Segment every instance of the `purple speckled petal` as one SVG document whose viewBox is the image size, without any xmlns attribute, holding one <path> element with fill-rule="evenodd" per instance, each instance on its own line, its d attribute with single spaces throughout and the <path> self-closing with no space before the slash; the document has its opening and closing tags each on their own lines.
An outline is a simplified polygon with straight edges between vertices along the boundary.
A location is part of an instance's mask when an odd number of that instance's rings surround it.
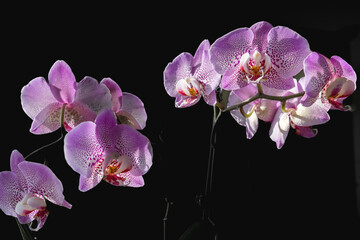
<svg viewBox="0 0 360 240">
<path fill-rule="evenodd" d="M 39 163 L 24 161 L 20 163 L 19 162 L 18 166 L 27 182 L 28 190 L 29 193 L 37 194 L 41 195 L 51 202 L 60 206 L 68 207 L 70 210 L 71 206 L 65 199 L 63 193 L 63 187 L 61 182 L 52 171 L 52 170 L 45 165 Z"/>
<path fill-rule="evenodd" d="M 240 71 L 240 68 L 237 66 L 233 67 L 229 67 L 225 72 L 223 76 L 220 84 L 221 88 L 225 89 L 226 90 L 234 90 L 245 87 L 249 84 L 245 79 L 246 79 L 246 76 L 244 72 Z"/>
<path fill-rule="evenodd" d="M 23 199 L 23 194 L 16 175 L 14 172 L 6 171 L 2 171 L 4 172 L 0 172 L 0 208 L 5 214 L 10 216 L 17 217 L 17 215 L 15 211 L 16 204 Z"/>
<path fill-rule="evenodd" d="M 170 96 L 172 97 L 176 97 L 180 95 L 176 90 L 176 84 L 180 79 L 184 79 L 191 76 L 192 68 L 193 57 L 191 54 L 187 53 L 182 53 L 176 57 L 172 62 L 168 64 L 164 71 L 164 83 L 165 89 Z"/>
<path fill-rule="evenodd" d="M 196 97 L 192 97 L 179 95 L 175 100 L 175 107 L 180 108 L 184 108 L 192 106 L 198 102 L 201 98 L 201 96 L 200 95 Z"/>
<path fill-rule="evenodd" d="M 194 56 L 192 64 L 193 68 L 193 71 L 196 70 L 196 69 L 199 65 L 203 63 L 203 54 L 205 51 L 209 51 L 210 47 L 210 44 L 208 40 L 203 40 L 196 51 Z"/>
<path fill-rule="evenodd" d="M 332 56 L 330 60 L 332 64 L 335 69 L 335 75 L 337 76 L 346 78 L 348 80 L 352 81 L 354 84 L 354 91 L 356 88 L 356 82 L 357 78 L 356 73 L 352 67 L 351 65 L 350 65 L 344 60 L 340 57 L 338 56 Z"/>
<path fill-rule="evenodd" d="M 266 52 L 271 59 L 272 66 L 277 72 L 281 79 L 286 79 L 291 78 L 298 73 L 302 69 L 303 65 L 303 61 L 310 53 L 309 45 L 307 40 L 294 31 L 286 27 L 278 26 L 271 29 L 268 34 L 268 44 L 266 50 Z"/>
<path fill-rule="evenodd" d="M 97 163 L 104 160 L 104 148 L 100 144 L 96 136 L 95 130 L 96 124 L 92 122 L 83 122 L 71 131 L 65 136 L 64 143 L 64 150 L 65 158 L 70 167 L 75 171 L 81 175 L 88 178 L 91 176 Z"/>
<path fill-rule="evenodd" d="M 211 61 L 214 66 L 216 71 L 220 74 L 224 74 L 226 70 L 230 67 L 238 66 L 240 59 L 243 54 L 251 49 L 254 36 L 253 32 L 248 28 L 239 28 L 221 37 L 214 42 L 210 49 Z"/>
<path fill-rule="evenodd" d="M 74 75 L 71 69 L 65 61 L 59 60 L 54 63 L 49 72 L 48 77 L 51 91 L 56 99 L 60 102 L 67 103 L 71 103 L 75 99 L 76 89 L 76 80 Z"/>
<path fill-rule="evenodd" d="M 114 145 L 115 143 L 116 152 L 118 152 L 120 156 L 125 155 L 131 159 L 132 163 L 132 169 L 128 172 L 135 176 L 145 175 L 152 165 L 152 158 L 153 154 L 151 145 L 149 140 L 143 135 L 131 127 L 127 125 L 122 124 L 116 126 L 111 133 L 111 137 L 113 140 Z"/>
</svg>

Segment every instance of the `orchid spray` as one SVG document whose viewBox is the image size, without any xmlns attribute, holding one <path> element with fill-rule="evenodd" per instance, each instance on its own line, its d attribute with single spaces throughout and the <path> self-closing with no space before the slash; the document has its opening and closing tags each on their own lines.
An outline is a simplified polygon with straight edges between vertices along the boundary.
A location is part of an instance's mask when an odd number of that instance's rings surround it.
<svg viewBox="0 0 360 240">
<path fill-rule="evenodd" d="M 165 89 L 170 96 L 175 98 L 175 107 L 182 108 L 191 106 L 198 102 L 202 95 L 207 104 L 214 107 L 213 121 L 211 130 L 209 155 L 205 185 L 203 193 L 198 197 L 202 211 L 202 220 L 194 224 L 184 233 L 180 239 L 195 239 L 203 234 L 210 239 L 216 239 L 217 235 L 214 222 L 212 217 L 211 198 L 215 152 L 216 128 L 217 121 L 223 113 L 229 112 L 236 122 L 240 125 L 246 127 L 246 138 L 251 139 L 258 130 L 259 119 L 271 123 L 269 134 L 271 140 L 275 142 L 278 149 L 282 149 L 290 129 L 294 129 L 296 134 L 306 138 L 316 137 L 318 130 L 312 127 L 330 121 L 329 110 L 351 111 L 351 107 L 342 102 L 356 90 L 356 75 L 352 67 L 338 55 L 328 58 L 319 53 L 311 51 L 308 41 L 296 32 L 284 26 L 273 27 L 270 23 L 263 21 L 248 27 L 239 28 L 219 38 L 210 46 L 208 41 L 204 40 L 198 48 L 194 56 L 188 53 L 182 53 L 166 66 L 164 73 L 164 83 Z"/>
<path fill-rule="evenodd" d="M 283 147 L 291 128 L 299 135 L 306 138 L 316 137 L 318 131 L 313 127 L 330 121 L 329 110 L 352 111 L 351 107 L 342 102 L 356 90 L 356 75 L 353 69 L 345 60 L 338 56 L 329 57 L 310 50 L 309 42 L 296 32 L 286 27 L 280 26 L 273 27 L 270 23 L 262 21 L 248 27 L 239 28 L 219 38 L 212 45 L 207 39 L 201 42 L 194 55 L 186 52 L 182 53 L 166 66 L 163 75 L 164 87 L 169 96 L 175 98 L 175 107 L 182 108 L 191 107 L 203 99 L 213 110 L 209 152 L 204 189 L 197 199 L 201 207 L 201 221 L 194 223 L 179 239 L 205 239 L 201 234 L 206 234 L 208 240 L 217 238 L 211 203 L 213 183 L 217 123 L 220 117 L 228 111 L 239 125 L 246 127 L 246 136 L 249 140 L 256 134 L 260 120 L 270 123 L 269 136 L 279 150 Z M 146 127 L 147 115 L 143 102 L 135 95 L 123 91 L 115 80 L 106 77 L 99 82 L 88 75 L 78 82 L 69 65 L 64 60 L 58 60 L 51 67 L 47 78 L 41 77 L 33 78 L 21 91 L 21 105 L 26 115 L 33 120 L 29 132 L 39 135 L 60 131 L 61 135 L 59 139 L 36 150 L 24 157 L 18 150 L 13 150 L 10 159 L 10 171 L 0 171 L 0 207 L 4 214 L 16 219 L 23 239 L 33 239 L 30 232 L 42 230 L 50 215 L 49 204 L 54 204 L 68 209 L 72 209 L 72 205 L 65 199 L 66 188 L 48 165 L 29 161 L 29 157 L 47 147 L 63 140 L 64 160 L 79 176 L 78 189 L 82 192 L 86 192 L 105 182 L 113 186 L 139 188 L 145 185 L 144 175 L 151 169 L 153 158 L 153 150 L 150 140 L 140 132 Z M 167 205 L 164 220 L 164 240 L 166 239 L 166 220 L 171 202 L 166 199 Z M 201 231 L 205 227 L 207 231 Z"/>
</svg>

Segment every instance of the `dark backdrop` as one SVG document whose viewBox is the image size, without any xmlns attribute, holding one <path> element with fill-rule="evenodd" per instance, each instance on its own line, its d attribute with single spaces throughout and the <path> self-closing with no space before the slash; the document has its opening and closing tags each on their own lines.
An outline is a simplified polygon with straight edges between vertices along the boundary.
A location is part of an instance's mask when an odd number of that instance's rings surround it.
<svg viewBox="0 0 360 240">
<path fill-rule="evenodd" d="M 47 76 L 49 69 L 56 60 L 63 59 L 70 65 L 78 81 L 88 75 L 100 80 L 105 77 L 110 77 L 119 83 L 122 90 L 135 94 L 143 100 L 148 114 L 147 127 L 141 132 L 153 142 L 154 153 L 153 166 L 145 178 L 145 187 L 138 189 L 118 188 L 103 182 L 89 192 L 84 193 L 77 191 L 79 175 L 69 168 L 64 159 L 61 142 L 32 156 L 30 160 L 40 162 L 47 161 L 50 167 L 63 182 L 65 198 L 74 206 L 69 210 L 49 203 L 50 215 L 43 229 L 33 235 L 40 239 L 73 239 L 81 236 L 85 239 L 162 239 L 162 222 L 165 212 L 165 197 L 173 202 L 168 215 L 168 239 L 177 239 L 191 223 L 199 218 L 200 212 L 195 203 L 195 196 L 203 191 L 213 109 L 202 101 L 195 106 L 187 109 L 174 109 L 174 99 L 167 95 L 163 86 L 163 71 L 167 64 L 183 51 L 194 53 L 201 41 L 206 38 L 212 43 L 219 37 L 239 27 L 249 26 L 264 19 L 275 26 L 282 25 L 290 27 L 309 40 L 311 49 L 322 53 L 328 57 L 339 55 L 359 70 L 360 21 L 356 10 L 332 8 L 299 9 L 294 6 L 279 6 L 277 11 L 272 11 L 263 5 L 252 3 L 229 4 L 220 2 L 210 8 L 181 2 L 172 4 L 155 6 L 140 3 L 109 6 L 74 6 L 63 3 L 52 6 L 40 6 L 36 11 L 28 6 L 14 6 L 2 10 L 9 13 L 1 16 L 2 102 L 2 159 L 0 163 L 0 171 L 9 170 L 9 158 L 12 150 L 17 149 L 25 155 L 59 137 L 59 132 L 41 136 L 32 135 L 29 131 L 31 121 L 22 110 L 20 103 L 20 89 L 36 76 Z M 228 113 L 219 120 L 214 178 L 214 217 L 220 239 L 257 239 L 262 236 L 292 239 L 296 236 L 315 236 L 320 237 L 337 234 L 349 234 L 355 231 L 359 225 L 357 218 L 354 128 L 354 113 L 331 111 L 331 122 L 318 127 L 319 135 L 312 139 L 304 139 L 291 131 L 283 148 L 278 150 L 267 134 L 271 125 L 261 122 L 258 131 L 252 140 L 245 139 L 245 128 L 238 126 Z M 0 214 L 2 234 L 17 240 L 20 236 L 14 218 Z M 359 108 L 360 100 L 354 96 L 347 102 Z"/>
</svg>

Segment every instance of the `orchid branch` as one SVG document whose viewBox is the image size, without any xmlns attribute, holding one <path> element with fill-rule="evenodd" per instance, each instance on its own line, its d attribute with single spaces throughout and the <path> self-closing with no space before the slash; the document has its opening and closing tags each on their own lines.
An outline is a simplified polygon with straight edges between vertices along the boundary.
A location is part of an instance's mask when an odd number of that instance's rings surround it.
<svg viewBox="0 0 360 240">
<path fill-rule="evenodd" d="M 237 109 L 241 108 L 246 105 L 258 99 L 265 99 L 283 102 L 283 103 L 290 99 L 300 97 L 302 97 L 305 93 L 304 91 L 299 93 L 285 96 L 274 96 L 265 94 L 259 91 L 258 93 L 246 100 L 240 103 L 229 107 L 221 110 L 223 112 L 228 112 Z"/>
</svg>

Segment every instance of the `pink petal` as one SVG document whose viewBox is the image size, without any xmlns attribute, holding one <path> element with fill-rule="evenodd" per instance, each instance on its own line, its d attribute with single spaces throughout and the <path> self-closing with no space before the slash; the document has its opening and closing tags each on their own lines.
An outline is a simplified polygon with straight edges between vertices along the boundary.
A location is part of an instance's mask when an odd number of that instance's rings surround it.
<svg viewBox="0 0 360 240">
<path fill-rule="evenodd" d="M 53 132 L 60 128 L 60 119 L 61 113 L 62 103 L 57 102 L 47 105 L 35 118 L 31 126 L 30 132 L 34 134 L 44 134 L 48 133 Z"/>
<path fill-rule="evenodd" d="M 273 140 L 276 144 L 277 148 L 280 149 L 282 148 L 288 135 L 288 134 L 290 127 L 290 120 L 288 114 L 283 112 L 281 108 L 279 108 L 276 113 L 272 122 L 269 133 L 271 140 Z"/>
<path fill-rule="evenodd" d="M 64 121 L 65 128 L 68 132 L 84 121 L 95 121 L 97 114 L 93 111 L 86 105 L 80 102 L 76 101 L 72 103 L 65 106 Z"/>
<path fill-rule="evenodd" d="M 210 45 L 209 41 L 205 39 L 206 40 L 203 40 L 196 51 L 195 55 L 194 56 L 192 66 L 195 68 L 201 64 L 202 64 L 203 60 L 203 55 L 204 51 L 209 51 L 210 47 Z"/>
<path fill-rule="evenodd" d="M 18 167 L 18 163 L 19 164 L 25 161 L 25 160 L 21 153 L 17 150 L 13 150 L 10 157 L 10 163 L 11 171 L 15 173 L 17 176 L 20 187 L 24 190 L 22 191 L 27 191 L 27 184 L 25 179 L 21 171 Z"/>
<path fill-rule="evenodd" d="M 103 168 L 104 169 L 103 161 L 97 161 L 95 165 L 92 173 L 90 177 L 88 178 L 81 175 L 80 174 L 79 186 L 79 190 L 83 192 L 87 191 L 91 189 L 100 183 L 104 176 Z"/>
<path fill-rule="evenodd" d="M 76 92 L 76 82 L 75 77 L 71 69 L 65 61 L 59 60 L 54 63 L 49 72 L 48 77 L 51 91 L 56 99 L 60 102 L 67 103 L 71 103 L 74 101 Z"/>
<path fill-rule="evenodd" d="M 15 173 L 8 171 L 2 171 L 4 172 L 0 172 L 0 208 L 5 214 L 10 216 L 17 217 L 17 215 L 15 212 L 15 208 L 17 203 L 22 200 L 23 196 L 20 185 L 19 184 L 18 179 Z"/>
<path fill-rule="evenodd" d="M 63 187 L 61 182 L 52 171 L 52 170 L 45 165 L 33 162 L 24 161 L 19 164 L 18 163 L 18 167 L 21 171 L 23 175 L 26 180 L 28 188 L 28 192 L 41 195 L 51 202 L 60 206 L 66 207 L 70 209 L 72 205 L 65 201 L 63 193 Z"/>
<path fill-rule="evenodd" d="M 217 39 L 213 44 L 210 49 L 211 61 L 214 66 L 216 71 L 220 74 L 224 74 L 229 67 L 233 67 L 238 66 L 241 57 L 244 53 L 249 51 L 252 46 L 251 46 L 254 36 L 253 32 L 248 28 L 239 28 Z"/>
<path fill-rule="evenodd" d="M 49 104 L 57 102 L 52 93 L 48 84 L 43 77 L 39 77 L 30 81 L 27 85 L 22 88 L 21 93 L 21 101 L 22 107 L 25 113 L 32 119 L 33 119 Z"/>
<path fill-rule="evenodd" d="M 165 89 L 170 96 L 172 97 L 176 97 L 180 95 L 176 90 L 176 85 L 177 81 L 190 77 L 192 70 L 192 65 L 193 57 L 191 54 L 187 53 L 182 53 L 176 57 L 172 62 L 168 64 L 164 71 L 164 83 Z"/>
<path fill-rule="evenodd" d="M 95 113 L 98 114 L 105 109 L 111 109 L 112 105 L 112 97 L 108 88 L 104 84 L 100 84 L 97 80 L 91 77 L 86 76 L 77 84 L 77 88 L 76 101 L 84 104 Z"/>
<path fill-rule="evenodd" d="M 269 31 L 267 39 L 268 41 L 266 52 L 269 56 L 271 58 L 272 66 L 277 72 L 281 79 L 286 79 L 291 78 L 298 73 L 302 69 L 303 65 L 303 61 L 310 53 L 309 45 L 307 40 L 294 31 L 286 27 L 278 26 L 273 28 Z"/>
<path fill-rule="evenodd" d="M 96 165 L 100 161 L 104 161 L 104 148 L 100 144 L 98 140 L 95 132 L 96 124 L 92 122 L 83 122 L 75 128 L 68 133 L 65 137 L 64 142 L 64 150 L 65 158 L 70 167 L 75 171 L 84 177 L 89 178 L 91 177 L 95 169 Z"/>
<path fill-rule="evenodd" d="M 355 87 L 354 91 L 356 88 L 356 82 L 357 78 L 356 73 L 353 69 L 351 65 L 349 64 L 339 56 L 332 56 L 330 60 L 335 69 L 335 74 L 340 77 L 343 77 L 353 82 L 355 86 Z"/>
<path fill-rule="evenodd" d="M 115 112 L 121 111 L 120 110 L 122 106 L 122 91 L 118 84 L 113 80 L 110 78 L 104 78 L 100 83 L 105 85 L 109 90 L 111 95 L 112 103 L 112 110 Z"/>
<path fill-rule="evenodd" d="M 201 96 L 202 95 L 200 95 L 196 97 L 191 97 L 185 96 L 179 95 L 181 96 L 176 97 L 175 102 L 175 107 L 180 108 L 184 108 L 192 106 L 198 102 L 200 100 Z"/>
<path fill-rule="evenodd" d="M 136 96 L 130 93 L 128 93 L 124 92 L 122 100 L 123 102 L 121 111 L 117 112 L 117 115 L 121 117 L 122 116 L 126 118 L 126 122 L 125 123 L 135 128 L 140 130 L 145 128 L 146 124 L 147 116 L 144 106 L 143 102 Z"/>
<path fill-rule="evenodd" d="M 290 116 L 291 117 L 291 121 L 296 125 L 305 127 L 322 124 L 325 123 L 330 120 L 330 117 L 327 112 L 327 109 L 324 108 L 320 102 L 317 102 L 312 105 L 308 107 L 306 107 L 302 104 L 298 104 L 296 111 L 293 111 Z"/>
<path fill-rule="evenodd" d="M 110 110 L 104 110 L 103 112 L 98 115 L 95 121 L 96 126 L 95 129 L 96 138 L 98 142 L 104 150 L 105 153 L 109 152 L 112 153 L 114 152 L 114 143 L 112 138 L 111 137 L 111 132 L 112 134 L 114 128 L 117 124 L 116 118 L 114 113 Z"/>
<path fill-rule="evenodd" d="M 322 55 L 313 51 L 304 61 L 304 70 L 305 76 L 303 80 L 305 90 L 305 94 L 302 101 L 305 106 L 309 106 L 315 102 L 319 96 L 320 93 L 327 83 L 332 79 L 334 75 L 334 71 L 331 63 L 329 59 Z"/>
<path fill-rule="evenodd" d="M 223 76 L 220 84 L 221 88 L 225 89 L 226 90 L 235 90 L 241 88 L 246 87 L 248 84 L 247 80 L 243 80 L 246 79 L 246 76 L 244 72 L 240 71 L 240 69 L 237 65 L 236 67 L 229 67 L 225 72 Z"/>
<path fill-rule="evenodd" d="M 116 151 L 120 156 L 125 155 L 129 157 L 132 161 L 132 167 L 129 173 L 135 176 L 145 175 L 152 165 L 152 158 L 153 154 L 151 145 L 149 140 L 143 135 L 134 129 L 126 125 L 122 124 L 113 128 L 111 137 L 115 145 Z"/>
<path fill-rule="evenodd" d="M 254 38 L 252 42 L 253 47 L 254 51 L 256 49 L 260 52 L 261 52 L 265 51 L 267 44 L 267 38 L 268 32 L 274 27 L 269 23 L 264 21 L 253 24 L 250 28 L 254 34 Z"/>
</svg>

